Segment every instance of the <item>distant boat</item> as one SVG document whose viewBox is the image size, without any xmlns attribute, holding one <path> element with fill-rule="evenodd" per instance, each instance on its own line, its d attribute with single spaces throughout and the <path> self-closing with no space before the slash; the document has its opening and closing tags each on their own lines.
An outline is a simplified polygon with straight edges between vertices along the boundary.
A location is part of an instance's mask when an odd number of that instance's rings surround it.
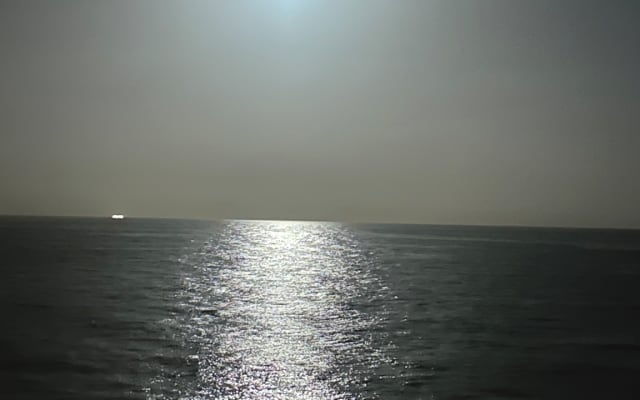
<svg viewBox="0 0 640 400">
<path fill-rule="evenodd" d="M 113 214 L 111 217 L 111 219 L 116 220 L 120 220 L 124 219 L 124 215 L 120 214 Z"/>
</svg>

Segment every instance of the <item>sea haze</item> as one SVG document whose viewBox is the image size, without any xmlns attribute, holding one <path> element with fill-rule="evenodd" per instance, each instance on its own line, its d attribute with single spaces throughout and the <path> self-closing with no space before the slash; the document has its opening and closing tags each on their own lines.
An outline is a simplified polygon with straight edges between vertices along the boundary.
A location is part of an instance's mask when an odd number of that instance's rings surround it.
<svg viewBox="0 0 640 400">
<path fill-rule="evenodd" d="M 215 222 L 171 220 L 2 217 L 0 221 L 1 290 L 0 295 L 0 398 L 13 399 L 601 399 L 640 399 L 640 231 L 393 225 L 358 225 L 312 222 L 233 221 Z"/>
</svg>

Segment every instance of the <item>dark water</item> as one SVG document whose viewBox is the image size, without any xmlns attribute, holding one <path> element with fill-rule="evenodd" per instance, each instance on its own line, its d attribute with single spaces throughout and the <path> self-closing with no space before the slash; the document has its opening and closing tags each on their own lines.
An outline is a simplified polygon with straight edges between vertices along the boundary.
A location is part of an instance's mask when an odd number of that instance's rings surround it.
<svg viewBox="0 0 640 400">
<path fill-rule="evenodd" d="M 185 221 L 30 218 L 1 218 L 0 223 L 1 282 L 0 287 L 0 398 L 7 399 L 432 399 L 640 399 L 640 232 L 460 227 L 228 221 L 219 223 Z"/>
</svg>

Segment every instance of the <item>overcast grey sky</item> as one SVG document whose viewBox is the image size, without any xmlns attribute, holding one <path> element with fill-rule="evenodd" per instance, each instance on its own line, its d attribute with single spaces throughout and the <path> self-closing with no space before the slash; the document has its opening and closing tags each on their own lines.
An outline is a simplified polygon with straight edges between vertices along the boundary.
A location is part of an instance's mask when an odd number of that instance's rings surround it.
<svg viewBox="0 0 640 400">
<path fill-rule="evenodd" d="M 107 215 L 117 212 L 138 216 L 224 218 L 313 219 L 402 222 L 640 227 L 640 1 L 394 0 L 65 1 L 2 1 L 0 10 L 0 214 Z"/>
</svg>

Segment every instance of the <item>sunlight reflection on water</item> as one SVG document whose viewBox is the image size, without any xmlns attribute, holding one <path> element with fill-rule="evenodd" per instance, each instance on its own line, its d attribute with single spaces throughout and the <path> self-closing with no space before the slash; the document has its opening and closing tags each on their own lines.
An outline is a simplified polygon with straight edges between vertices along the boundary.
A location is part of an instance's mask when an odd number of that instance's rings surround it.
<svg viewBox="0 0 640 400">
<path fill-rule="evenodd" d="M 200 252 L 187 260 L 194 268 L 184 278 L 187 302 L 191 308 L 189 319 L 183 323 L 187 339 L 195 348 L 198 365 L 193 386 L 184 398 L 246 399 L 287 398 L 331 399 L 354 398 L 366 386 L 371 370 L 388 361 L 368 338 L 371 331 L 385 319 L 382 310 L 364 312 L 353 305 L 385 296 L 385 289 L 369 267 L 371 262 L 348 229 L 339 224 L 296 222 L 257 222 L 229 221 L 218 238 L 212 238 Z"/>
</svg>

